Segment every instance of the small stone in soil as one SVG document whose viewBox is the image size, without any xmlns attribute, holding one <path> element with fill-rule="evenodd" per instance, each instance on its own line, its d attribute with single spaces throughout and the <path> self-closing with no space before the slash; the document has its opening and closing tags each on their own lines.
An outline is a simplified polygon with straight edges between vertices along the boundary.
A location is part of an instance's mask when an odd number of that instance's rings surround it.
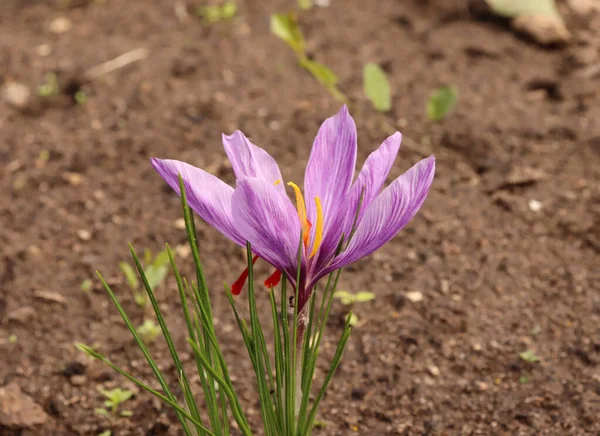
<svg viewBox="0 0 600 436">
<path fill-rule="evenodd" d="M 415 303 L 423 301 L 423 294 L 419 291 L 412 291 L 406 293 L 406 298 L 408 298 L 411 302 Z"/>
<path fill-rule="evenodd" d="M 47 422 L 48 416 L 42 407 L 35 403 L 33 399 L 21 391 L 20 387 L 17 384 L 13 383 L 0 388 L 0 427 L 17 428 L 29 428 Z"/>
<path fill-rule="evenodd" d="M 72 23 L 68 18 L 64 17 L 57 17 L 51 22 L 50 27 L 51 32 L 55 33 L 56 34 L 62 34 L 68 32 L 72 27 Z"/>
<path fill-rule="evenodd" d="M 26 109 L 30 103 L 31 92 L 27 86 L 20 83 L 14 82 L 10 82 L 5 84 L 2 90 L 2 99 L 7 103 L 20 110 Z"/>
<path fill-rule="evenodd" d="M 89 241 L 91 238 L 91 232 L 87 230 L 83 229 L 81 229 L 77 231 L 77 234 L 80 239 L 84 241 Z"/>
<path fill-rule="evenodd" d="M 438 367 L 434 365 L 432 365 L 428 367 L 428 371 L 432 376 L 436 377 L 440 375 L 440 371 Z"/>
<path fill-rule="evenodd" d="M 9 313 L 7 317 L 9 321 L 13 321 L 25 324 L 32 320 L 37 314 L 36 310 L 32 307 L 28 306 L 24 306 L 14 310 Z"/>
<path fill-rule="evenodd" d="M 60 294 L 56 292 L 48 291 L 35 291 L 34 296 L 39 299 L 44 300 L 49 302 L 53 302 L 61 304 L 66 304 L 66 299 Z"/>
<path fill-rule="evenodd" d="M 529 200 L 528 205 L 531 211 L 535 212 L 539 212 L 543 208 L 543 204 L 539 201 L 535 200 L 531 199 L 533 200 Z"/>
</svg>

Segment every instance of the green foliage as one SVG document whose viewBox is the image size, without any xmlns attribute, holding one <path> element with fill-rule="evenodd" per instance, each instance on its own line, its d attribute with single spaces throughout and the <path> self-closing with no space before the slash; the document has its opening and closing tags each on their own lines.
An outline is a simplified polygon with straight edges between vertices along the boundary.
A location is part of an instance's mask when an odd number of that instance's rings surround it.
<svg viewBox="0 0 600 436">
<path fill-rule="evenodd" d="M 169 258 L 166 250 L 161 251 L 154 258 L 151 251 L 146 249 L 144 259 L 144 272 L 151 288 L 156 289 L 164 280 L 168 271 Z M 122 261 L 119 266 L 125 277 L 133 293 L 135 302 L 142 307 L 146 306 L 147 300 L 146 296 L 144 292 L 139 292 L 139 282 L 135 271 L 129 263 Z"/>
<path fill-rule="evenodd" d="M 106 409 L 100 408 L 95 409 L 96 413 L 103 416 L 110 417 L 110 414 L 115 415 L 117 414 L 117 411 L 121 404 L 128 400 L 133 396 L 133 392 L 129 390 L 124 390 L 117 388 L 110 390 L 106 390 L 98 386 L 98 391 L 107 398 L 104 403 Z M 124 416 L 131 416 L 133 412 L 125 410 L 120 412 L 119 415 Z"/>
<path fill-rule="evenodd" d="M 300 56 L 305 56 L 305 42 L 294 13 L 290 13 L 286 14 L 275 14 L 270 17 L 270 28 L 272 33 L 280 39 L 282 40 Z"/>
<path fill-rule="evenodd" d="M 124 261 L 123 261 L 119 263 L 120 270 L 121 269 L 122 270 L 129 285 L 132 289 L 136 289 L 139 287 L 139 283 L 137 277 L 137 276 L 134 271 L 130 264 Z"/>
<path fill-rule="evenodd" d="M 549 18 L 562 20 L 554 0 L 486 0 L 492 9 L 496 14 L 510 18 L 527 15 L 533 15 L 544 16 Z"/>
<path fill-rule="evenodd" d="M 91 279 L 86 279 L 81 283 L 80 287 L 83 292 L 88 293 L 90 292 L 93 286 L 93 283 Z"/>
<path fill-rule="evenodd" d="M 374 299 L 376 295 L 372 292 L 366 291 L 360 291 L 355 294 L 349 292 L 344 290 L 334 291 L 333 297 L 339 299 L 342 304 L 347 305 L 353 305 L 357 303 L 362 303 L 370 301 Z M 352 312 L 348 314 L 349 318 L 349 325 L 353 327 L 358 325 L 359 321 L 359 316 Z"/>
<path fill-rule="evenodd" d="M 8 338 L 9 343 L 13 343 L 13 344 L 17 342 L 18 341 L 18 337 L 14 334 L 11 334 Z"/>
<path fill-rule="evenodd" d="M 282 281 L 280 290 L 271 289 L 269 295 L 271 306 L 271 319 L 274 328 L 273 343 L 274 354 L 270 356 L 263 330 L 264 320 L 257 309 L 251 246 L 247 244 L 248 270 L 248 307 L 250 316 L 248 321 L 238 312 L 236 301 L 226 285 L 225 290 L 254 370 L 265 436 L 293 435 L 298 436 L 309 436 L 315 424 L 317 410 L 339 364 L 351 331 L 352 313 L 348 315 L 332 360 L 318 391 L 312 393 L 312 388 L 320 346 L 331 307 L 340 272 L 330 275 L 325 287 L 312 295 L 308 303 L 308 317 L 300 335 L 297 290 L 292 295 L 287 292 L 287 280 Z M 195 267 L 195 280 L 189 282 L 179 274 L 172 252 L 168 246 L 166 250 L 175 277 L 188 334 L 188 342 L 193 352 L 197 374 L 203 394 L 204 403 L 201 410 L 197 404 L 187 372 L 190 368 L 184 368 L 143 266 L 135 251 L 130 247 L 136 268 L 173 361 L 174 371 L 178 376 L 179 387 L 176 391 L 167 380 L 151 354 L 140 332 L 135 327 L 111 288 L 99 273 L 102 284 L 140 349 L 161 388 L 159 392 L 119 367 L 94 349 L 83 344 L 77 344 L 77 348 L 94 358 L 101 361 L 126 378 L 173 408 L 186 436 L 202 435 L 207 436 L 239 434 L 249 436 L 253 434 L 230 376 L 216 335 L 209 294 L 198 251 L 196 229 L 191 210 L 188 206 L 183 182 L 180 178 L 181 195 L 187 234 Z M 107 406 L 114 410 L 129 397 L 122 390 L 120 395 L 107 391 Z M 295 303 L 293 315 L 288 318 L 290 296 Z M 232 431 L 229 420 L 233 417 L 239 430 Z M 180 391 L 184 403 L 174 395 Z M 147 255 L 145 261 L 157 259 Z M 208 423 L 201 411 L 206 412 Z M 317 294 L 321 300 L 317 307 Z"/>
<path fill-rule="evenodd" d="M 107 430 L 103 432 L 99 434 L 97 435 L 99 436 L 112 436 L 112 432 L 111 430 Z"/>
<path fill-rule="evenodd" d="M 48 150 L 41 150 L 38 156 L 38 161 L 43 162 L 48 162 L 50 158 L 50 151 Z"/>
<path fill-rule="evenodd" d="M 353 327 L 357 325 L 359 323 L 359 319 L 358 316 L 354 313 L 350 313 L 349 325 Z"/>
<path fill-rule="evenodd" d="M 221 5 L 216 5 L 198 6 L 196 9 L 196 14 L 204 19 L 205 22 L 209 24 L 215 23 L 221 21 L 229 20 L 235 17 L 237 13 L 237 4 L 233 1 L 228 1 Z"/>
<path fill-rule="evenodd" d="M 313 1 L 311 0 L 297 0 L 298 5 L 300 9 L 304 10 L 308 10 L 312 8 L 313 6 Z"/>
<path fill-rule="evenodd" d="M 519 384 L 526 384 L 530 382 L 530 376 L 525 374 L 524 374 L 520 376 L 518 380 Z"/>
<path fill-rule="evenodd" d="M 347 305 L 351 305 L 357 303 L 361 303 L 370 301 L 376 298 L 374 292 L 362 291 L 357 292 L 359 293 L 354 294 L 344 290 L 339 290 L 334 293 L 334 298 L 338 298 L 342 304 Z"/>
<path fill-rule="evenodd" d="M 315 61 L 311 60 L 307 58 L 300 59 L 300 65 L 308 71 L 323 85 L 328 88 L 336 86 L 339 80 L 333 71 L 326 66 Z"/>
<path fill-rule="evenodd" d="M 454 86 L 442 86 L 433 92 L 427 103 L 426 110 L 427 117 L 432 121 L 439 121 L 445 118 L 453 109 L 456 103 L 458 95 L 458 89 Z"/>
<path fill-rule="evenodd" d="M 81 105 L 85 104 L 87 101 L 87 96 L 83 90 L 79 90 L 74 94 L 74 98 L 77 103 Z"/>
<path fill-rule="evenodd" d="M 159 325 L 157 325 L 153 320 L 145 319 L 143 324 L 139 326 L 137 330 L 141 338 L 146 342 L 150 343 L 155 341 L 157 337 L 161 334 L 161 330 Z"/>
<path fill-rule="evenodd" d="M 300 66 L 310 73 L 319 83 L 321 83 L 330 94 L 339 101 L 347 103 L 348 99 L 337 87 L 339 79 L 330 68 L 307 57 L 305 50 L 305 40 L 294 13 L 286 14 L 275 14 L 271 16 L 270 24 L 271 32 L 276 36 L 283 41 L 296 53 Z"/>
<path fill-rule="evenodd" d="M 333 71 L 326 66 L 313 60 L 304 57 L 299 60 L 301 66 L 312 74 L 313 77 L 327 89 L 329 93 L 339 101 L 346 103 L 348 101 L 345 95 L 337 88 L 338 78 Z"/>
<path fill-rule="evenodd" d="M 45 75 L 45 81 L 37 88 L 37 92 L 38 96 L 48 98 L 46 97 L 50 97 L 60 95 L 61 91 L 56 74 L 52 72 L 50 72 Z"/>
<path fill-rule="evenodd" d="M 536 355 L 534 351 L 530 350 L 526 350 L 526 351 L 520 353 L 519 356 L 521 359 L 528 363 L 536 363 L 540 361 L 540 357 Z"/>
<path fill-rule="evenodd" d="M 385 112 L 391 109 L 391 89 L 389 81 L 385 72 L 376 64 L 372 63 L 367 63 L 363 69 L 363 79 L 364 91 L 375 109 L 381 112 Z"/>
</svg>

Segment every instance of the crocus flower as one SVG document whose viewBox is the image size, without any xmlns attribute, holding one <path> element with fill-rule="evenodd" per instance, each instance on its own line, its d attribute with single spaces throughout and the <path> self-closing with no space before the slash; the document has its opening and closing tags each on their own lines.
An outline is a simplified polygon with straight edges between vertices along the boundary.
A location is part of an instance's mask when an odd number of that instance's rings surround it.
<svg viewBox="0 0 600 436">
<path fill-rule="evenodd" d="M 153 166 L 171 187 L 179 193 L 178 174 L 182 176 L 190 207 L 203 219 L 232 241 L 243 246 L 249 241 L 255 258 L 262 258 L 277 270 L 265 283 L 269 287 L 274 286 L 283 272 L 298 292 L 298 311 L 302 309 L 320 278 L 373 252 L 390 240 L 405 226 L 423 204 L 434 176 L 435 162 L 433 156 L 423 159 L 383 189 L 384 184 L 400 147 L 402 135 L 397 132 L 385 140 L 378 149 L 369 155 L 361 171 L 353 182 L 357 151 L 357 135 L 355 123 L 344 105 L 338 114 L 326 120 L 321 126 L 314 142 L 305 173 L 304 192 L 294 183 L 284 183 L 277 163 L 265 150 L 255 145 L 239 130 L 228 136 L 223 134 L 223 143 L 237 180 L 235 189 L 209 173 L 183 162 L 172 160 L 151 159 Z M 239 293 L 245 279 L 244 273 L 232 287 L 232 292 Z M 296 208 L 287 194 L 286 186 L 295 194 Z M 300 279 L 297 284 L 298 258 L 299 247 L 301 251 Z"/>
</svg>

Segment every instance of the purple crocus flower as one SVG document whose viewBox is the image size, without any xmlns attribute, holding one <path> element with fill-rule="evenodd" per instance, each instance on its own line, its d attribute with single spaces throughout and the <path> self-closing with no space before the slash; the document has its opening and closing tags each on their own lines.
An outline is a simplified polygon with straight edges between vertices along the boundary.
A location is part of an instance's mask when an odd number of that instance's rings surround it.
<svg viewBox="0 0 600 436">
<path fill-rule="evenodd" d="M 256 258 L 260 257 L 276 268 L 276 272 L 265 284 L 272 286 L 283 271 L 294 288 L 298 287 L 298 311 L 302 310 L 318 280 L 330 273 L 371 253 L 393 238 L 409 221 L 423 204 L 434 176 L 435 162 L 433 156 L 423 159 L 382 190 L 400 146 L 402 135 L 397 132 L 385 140 L 377 150 L 370 154 L 357 178 L 353 181 L 357 151 L 357 134 L 355 124 L 345 105 L 339 113 L 323 122 L 314 142 L 305 173 L 304 196 L 297 185 L 288 182 L 295 192 L 297 209 L 288 196 L 277 163 L 266 151 L 250 142 L 239 130 L 228 136 L 223 134 L 223 143 L 237 180 L 235 189 L 209 173 L 181 161 L 152 158 L 152 165 L 172 188 L 179 193 L 178 175 L 181 174 L 191 208 L 207 222 L 237 244 L 244 246 L 249 241 Z M 298 264 L 298 250 L 302 236 L 302 252 L 300 282 L 296 283 Z M 238 293 L 245 278 L 243 274 L 231 291 Z"/>
</svg>

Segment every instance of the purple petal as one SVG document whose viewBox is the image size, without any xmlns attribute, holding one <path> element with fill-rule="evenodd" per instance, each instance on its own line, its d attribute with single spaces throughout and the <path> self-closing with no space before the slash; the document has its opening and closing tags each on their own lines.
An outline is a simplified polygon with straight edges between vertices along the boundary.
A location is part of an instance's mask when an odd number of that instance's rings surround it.
<svg viewBox="0 0 600 436">
<path fill-rule="evenodd" d="M 338 212 L 346 210 L 342 206 L 347 198 L 353 178 L 356 161 L 357 147 L 357 139 L 356 126 L 345 104 L 338 114 L 326 120 L 322 125 L 314 142 L 305 173 L 304 190 L 308 217 L 313 225 L 313 230 L 316 222 L 316 212 L 315 197 L 320 197 L 324 219 L 324 231 L 320 252 L 327 254 L 334 251 L 339 241 L 343 230 L 342 225 L 345 215 Z"/>
<path fill-rule="evenodd" d="M 370 154 L 366 160 L 364 165 L 356 180 L 352 186 L 346 214 L 346 221 L 343 227 L 346 235 L 350 234 L 356 217 L 356 224 L 359 224 L 366 211 L 373 201 L 379 195 L 394 162 L 400 147 L 402 136 L 400 132 L 396 132 L 382 143 L 379 148 Z M 360 211 L 356 214 L 360 204 Z"/>
<path fill-rule="evenodd" d="M 224 147 L 232 166 L 237 179 L 249 178 L 257 178 L 273 184 L 278 180 L 282 180 L 281 173 L 275 160 L 263 149 L 252 143 L 241 131 L 237 130 L 232 134 L 228 136 L 223 133 L 222 138 Z M 277 185 L 277 190 L 281 193 L 285 193 L 285 184 L 281 183 Z"/>
<path fill-rule="evenodd" d="M 186 163 L 174 160 L 164 160 L 152 158 L 151 162 L 153 166 L 168 184 L 180 195 L 180 191 L 178 175 L 180 174 L 184 182 L 188 204 L 201 218 L 237 244 L 245 245 L 245 240 L 235 228 L 231 211 L 232 205 L 233 188 L 226 184 L 216 177 L 200 169 Z"/>
<path fill-rule="evenodd" d="M 257 178 L 246 178 L 237 181 L 237 183 L 232 202 L 232 214 L 236 226 L 245 239 L 250 242 L 253 252 L 280 270 L 286 272 L 290 278 L 295 278 L 297 269 L 297 256 L 300 240 L 300 224 L 296 210 L 287 196 L 280 195 L 273 184 Z"/>
<path fill-rule="evenodd" d="M 435 157 L 431 156 L 422 160 L 397 179 L 380 194 L 366 211 L 352 238 L 348 247 L 332 264 L 319 274 L 313 281 L 331 272 L 355 261 L 373 252 L 390 240 L 412 219 L 424 202 L 432 182 L 435 170 Z"/>
</svg>

